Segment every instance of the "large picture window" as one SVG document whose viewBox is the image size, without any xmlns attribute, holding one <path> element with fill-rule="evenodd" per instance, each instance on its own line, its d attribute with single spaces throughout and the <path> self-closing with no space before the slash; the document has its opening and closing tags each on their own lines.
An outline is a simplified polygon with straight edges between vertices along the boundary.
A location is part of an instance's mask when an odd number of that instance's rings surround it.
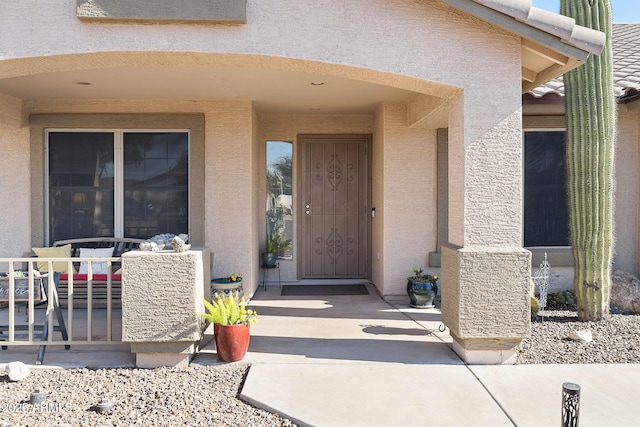
<svg viewBox="0 0 640 427">
<path fill-rule="evenodd" d="M 47 134 L 48 162 L 48 206 L 48 243 L 63 239 L 89 237 L 121 237 L 148 238 L 161 233 L 189 233 L 189 133 L 185 131 L 59 131 L 49 130 Z"/>
<path fill-rule="evenodd" d="M 526 131 L 524 143 L 525 147 L 524 194 L 524 243 L 526 247 L 555 246 L 569 246 L 568 212 L 566 191 L 566 139 L 564 130 L 558 131 Z"/>
</svg>

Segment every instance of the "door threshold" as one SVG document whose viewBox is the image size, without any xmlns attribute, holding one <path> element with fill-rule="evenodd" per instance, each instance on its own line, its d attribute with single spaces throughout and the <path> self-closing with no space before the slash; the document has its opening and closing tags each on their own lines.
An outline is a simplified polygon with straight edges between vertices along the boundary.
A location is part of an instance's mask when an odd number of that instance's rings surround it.
<svg viewBox="0 0 640 427">
<path fill-rule="evenodd" d="M 364 284 L 366 285 L 370 283 L 368 279 L 358 279 L 326 278 L 324 279 L 303 279 L 297 282 L 288 282 L 285 286 L 288 284 L 295 285 L 349 285 Z"/>
</svg>

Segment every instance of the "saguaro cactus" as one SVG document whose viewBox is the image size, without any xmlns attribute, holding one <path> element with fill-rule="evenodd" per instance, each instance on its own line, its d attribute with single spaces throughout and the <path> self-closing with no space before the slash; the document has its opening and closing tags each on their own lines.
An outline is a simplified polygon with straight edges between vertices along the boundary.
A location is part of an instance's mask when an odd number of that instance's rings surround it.
<svg viewBox="0 0 640 427">
<path fill-rule="evenodd" d="M 613 209 L 614 197 L 614 163 L 616 132 L 615 100 L 613 86 L 611 38 L 612 29 L 611 18 L 611 8 L 609 0 L 561 0 L 561 13 L 575 19 L 577 24 L 605 32 L 608 40 L 601 56 L 591 55 L 584 65 L 564 75 L 566 106 L 567 140 L 568 197 L 570 221 L 570 237 L 575 265 L 574 287 L 579 320 L 599 320 L 609 314 L 609 294 L 614 238 Z"/>
</svg>

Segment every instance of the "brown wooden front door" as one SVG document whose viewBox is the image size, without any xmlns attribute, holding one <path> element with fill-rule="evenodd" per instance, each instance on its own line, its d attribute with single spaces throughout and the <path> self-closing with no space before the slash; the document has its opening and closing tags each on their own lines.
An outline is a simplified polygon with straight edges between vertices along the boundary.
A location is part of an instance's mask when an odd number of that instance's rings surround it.
<svg viewBox="0 0 640 427">
<path fill-rule="evenodd" d="M 371 139 L 369 135 L 299 135 L 300 157 L 300 176 L 301 192 L 299 213 L 301 217 L 301 253 L 299 269 L 304 278 L 367 278 L 369 274 L 370 256 L 369 152 Z"/>
</svg>

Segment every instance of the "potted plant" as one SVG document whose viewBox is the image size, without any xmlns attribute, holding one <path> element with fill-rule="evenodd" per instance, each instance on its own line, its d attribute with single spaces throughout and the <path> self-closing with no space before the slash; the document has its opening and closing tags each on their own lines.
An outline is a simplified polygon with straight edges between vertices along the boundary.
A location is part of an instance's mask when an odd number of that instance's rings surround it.
<svg viewBox="0 0 640 427">
<path fill-rule="evenodd" d="M 287 249 L 291 245 L 291 241 L 284 238 L 281 233 L 276 233 L 272 232 L 266 234 L 266 241 L 265 248 L 262 252 L 262 263 L 263 267 L 270 268 L 275 267 L 277 259 L 278 253 L 283 251 Z"/>
<path fill-rule="evenodd" d="M 208 312 L 201 315 L 208 321 L 214 324 L 214 337 L 218 358 L 225 362 L 235 362 L 243 359 L 247 351 L 250 337 L 250 325 L 257 322 L 258 316 L 256 312 L 246 308 L 247 304 L 246 300 L 240 297 L 238 293 L 232 293 L 225 296 L 214 298 L 210 302 L 205 299 L 204 304 Z"/>
<path fill-rule="evenodd" d="M 232 293 L 238 293 L 241 298 L 244 293 L 242 283 L 243 278 L 242 274 L 237 273 L 233 273 L 224 277 L 212 279 L 210 280 L 211 292 L 212 298 L 228 295 Z"/>
<path fill-rule="evenodd" d="M 407 278 L 407 292 L 409 296 L 411 306 L 417 308 L 430 308 L 434 307 L 433 300 L 436 296 L 438 291 L 437 282 L 438 276 L 427 274 L 424 272 L 422 267 L 412 270 L 412 275 Z"/>
</svg>

